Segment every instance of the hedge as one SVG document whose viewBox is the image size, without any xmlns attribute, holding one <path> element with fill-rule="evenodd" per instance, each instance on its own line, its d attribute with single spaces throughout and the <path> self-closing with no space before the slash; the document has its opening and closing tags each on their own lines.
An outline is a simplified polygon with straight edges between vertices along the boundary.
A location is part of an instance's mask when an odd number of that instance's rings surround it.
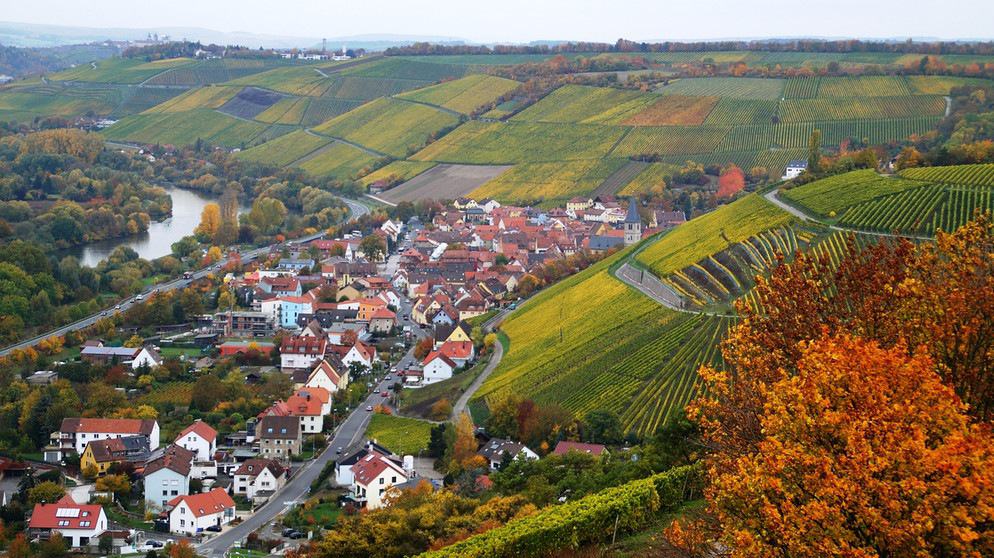
<svg viewBox="0 0 994 558">
<path fill-rule="evenodd" d="M 645 526 L 661 513 L 676 510 L 684 501 L 689 488 L 696 486 L 698 479 L 696 466 L 678 468 L 643 479 L 605 490 L 569 503 L 552 507 L 530 516 L 509 522 L 505 525 L 461 541 L 441 549 L 420 554 L 420 558 L 497 558 L 544 555 L 555 550 L 578 548 L 583 545 L 610 540 L 617 526 L 617 532 L 631 532 Z"/>
</svg>

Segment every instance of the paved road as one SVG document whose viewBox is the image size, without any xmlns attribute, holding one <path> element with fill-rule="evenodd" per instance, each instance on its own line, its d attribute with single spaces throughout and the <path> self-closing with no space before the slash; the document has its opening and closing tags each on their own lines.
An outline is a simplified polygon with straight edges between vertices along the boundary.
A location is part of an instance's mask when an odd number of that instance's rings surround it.
<svg viewBox="0 0 994 558">
<path fill-rule="evenodd" d="M 843 227 L 835 225 L 826 225 L 832 230 L 880 237 L 893 238 L 903 238 L 926 241 L 934 240 L 935 237 L 895 233 L 888 233 L 868 231 L 847 227 Z M 805 221 L 817 222 L 822 223 L 819 219 L 805 213 L 797 208 L 786 203 L 778 197 L 779 190 L 774 189 L 764 195 L 765 199 L 769 201 L 785 211 Z"/>
<path fill-rule="evenodd" d="M 454 422 L 465 410 L 471 397 L 499 364 L 503 356 L 503 345 L 498 341 L 493 348 L 493 352 L 488 363 L 482 373 L 475 379 L 464 393 L 459 398 L 453 408 L 451 417 Z"/>
<path fill-rule="evenodd" d="M 121 302 L 112 309 L 107 309 L 67 325 L 49 331 L 43 334 L 7 347 L 0 349 L 0 356 L 4 356 L 14 350 L 30 347 L 51 336 L 63 336 L 69 332 L 87 328 L 102 318 L 108 316 L 117 311 L 125 311 L 131 307 L 142 302 L 133 297 Z M 164 292 L 185 287 L 194 280 L 202 278 L 214 271 L 220 269 L 221 263 L 194 271 L 191 279 L 178 278 L 147 287 L 140 295 L 144 298 L 156 291 Z M 349 207 L 352 217 L 355 218 L 370 212 L 368 207 L 356 201 L 344 198 L 340 198 Z M 247 263 L 262 255 L 269 253 L 271 246 L 266 246 L 241 253 L 241 261 Z M 292 240 L 296 243 L 304 243 L 324 236 L 324 231 Z"/>
<path fill-rule="evenodd" d="M 389 389 L 390 382 L 383 380 L 358 408 L 351 413 L 338 427 L 326 450 L 315 459 L 302 466 L 288 483 L 262 507 L 240 524 L 201 545 L 197 548 L 199 554 L 209 557 L 220 556 L 237 541 L 244 541 L 248 535 L 273 520 L 286 509 L 291 502 L 301 502 L 308 497 L 311 483 L 315 480 L 324 466 L 337 457 L 336 448 L 345 448 L 357 442 L 362 438 L 369 423 L 372 413 L 366 410 L 367 406 L 384 403 L 386 398 L 379 396 L 380 392 Z"/>
<path fill-rule="evenodd" d="M 671 288 L 663 283 L 653 274 L 637 268 L 626 262 L 616 271 L 616 276 L 623 281 L 664 306 L 674 310 L 687 312 L 683 299 Z"/>
</svg>

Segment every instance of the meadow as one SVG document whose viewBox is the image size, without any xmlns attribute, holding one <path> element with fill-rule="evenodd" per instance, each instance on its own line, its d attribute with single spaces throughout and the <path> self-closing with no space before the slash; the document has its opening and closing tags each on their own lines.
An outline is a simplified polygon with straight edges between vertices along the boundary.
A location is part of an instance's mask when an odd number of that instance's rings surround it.
<svg viewBox="0 0 994 558">
<path fill-rule="evenodd" d="M 411 455 L 418 456 L 422 451 L 427 450 L 432 423 L 416 419 L 383 414 L 373 413 L 366 434 L 368 438 L 387 448 L 400 456 Z"/>
</svg>

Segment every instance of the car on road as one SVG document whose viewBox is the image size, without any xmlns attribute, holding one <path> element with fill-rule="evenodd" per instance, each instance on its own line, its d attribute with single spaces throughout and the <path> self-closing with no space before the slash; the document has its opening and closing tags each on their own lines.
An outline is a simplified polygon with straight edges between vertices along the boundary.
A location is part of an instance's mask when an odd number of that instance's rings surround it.
<svg viewBox="0 0 994 558">
<path fill-rule="evenodd" d="M 389 392 L 385 390 L 380 392 L 381 397 L 387 397 L 389 396 Z"/>
<path fill-rule="evenodd" d="M 105 316 L 107 315 L 107 311 L 105 310 L 100 313 L 101 316 Z"/>
<path fill-rule="evenodd" d="M 337 454 L 341 454 L 343 450 L 343 448 L 339 446 L 339 447 L 336 448 L 335 453 Z"/>
<path fill-rule="evenodd" d="M 389 376 L 386 376 L 384 380 L 387 381 L 391 381 L 392 379 L 392 377 L 388 375 Z M 391 370 L 393 371 L 391 372 L 396 372 L 396 368 L 395 368 Z"/>
<path fill-rule="evenodd" d="M 367 405 L 366 410 L 367 412 L 371 412 L 373 410 L 373 406 L 371 405 Z"/>
<path fill-rule="evenodd" d="M 140 295 L 136 295 L 134 299 L 137 302 L 142 301 L 144 297 L 142 296 L 144 295 L 138 294 Z"/>
<path fill-rule="evenodd" d="M 153 539 L 147 539 L 145 543 L 145 546 L 153 548 L 162 548 L 164 545 L 164 543 L 160 541 Z"/>
<path fill-rule="evenodd" d="M 115 308 L 115 310 L 119 310 L 121 309 L 121 305 L 116 305 Z"/>
</svg>

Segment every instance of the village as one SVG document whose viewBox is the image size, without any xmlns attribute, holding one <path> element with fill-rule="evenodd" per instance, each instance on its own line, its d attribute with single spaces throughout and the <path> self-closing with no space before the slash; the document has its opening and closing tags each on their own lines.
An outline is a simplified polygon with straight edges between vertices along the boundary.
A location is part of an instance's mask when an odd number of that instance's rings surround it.
<svg viewBox="0 0 994 558">
<path fill-rule="evenodd" d="M 637 203 L 603 196 L 592 199 L 573 198 L 566 206 L 549 210 L 504 206 L 493 200 L 456 199 L 423 224 L 416 216 L 404 223 L 387 220 L 366 238 L 356 234 L 277 246 L 260 263 L 224 273 L 218 280 L 229 297 L 227 307 L 197 318 L 192 328 L 137 346 L 108 346 L 99 339 L 85 340 L 78 358 L 95 366 L 121 365 L 138 375 L 164 365 L 163 348 L 194 347 L 183 364 L 202 374 L 229 360 L 244 365 L 246 383 L 260 382 L 270 372 L 287 377 L 292 390 L 246 422 L 244 429 L 223 435 L 209 422 L 195 419 L 170 440 L 160 440 L 160 424 L 153 418 L 66 417 L 44 450 L 44 463 L 78 477 L 78 485 L 53 502 L 37 502 L 29 521 L 30 534 L 42 541 L 58 532 L 73 548 L 127 553 L 154 549 L 174 540 L 187 540 L 205 554 L 242 544 L 251 533 L 265 532 L 281 542 L 268 549 L 279 552 L 314 534 L 312 529 L 278 528 L 273 521 L 316 490 L 330 485 L 340 491 L 336 506 L 354 510 L 384 507 L 390 494 L 428 482 L 435 489 L 442 488 L 442 475 L 434 471 L 432 458 L 402 454 L 365 434 L 372 414 L 395 413 L 398 394 L 450 379 L 475 365 L 487 349 L 481 335 L 493 317 L 513 310 L 538 287 L 531 285 L 544 267 L 582 252 L 596 258 L 685 221 L 681 212 L 651 210 L 644 219 Z M 494 438 L 477 429 L 478 455 L 495 471 L 512 459 L 539 459 L 539 453 L 514 440 Z M 571 450 L 601 456 L 605 446 L 561 441 L 551 453 L 559 456 Z M 130 526 L 117 508 L 123 497 L 152 523 Z M 57 373 L 41 370 L 28 378 L 30 384 L 56 382 Z M 119 477 L 136 488 L 114 492 L 107 479 Z M 78 463 L 73 473 L 64 466 Z"/>
</svg>

